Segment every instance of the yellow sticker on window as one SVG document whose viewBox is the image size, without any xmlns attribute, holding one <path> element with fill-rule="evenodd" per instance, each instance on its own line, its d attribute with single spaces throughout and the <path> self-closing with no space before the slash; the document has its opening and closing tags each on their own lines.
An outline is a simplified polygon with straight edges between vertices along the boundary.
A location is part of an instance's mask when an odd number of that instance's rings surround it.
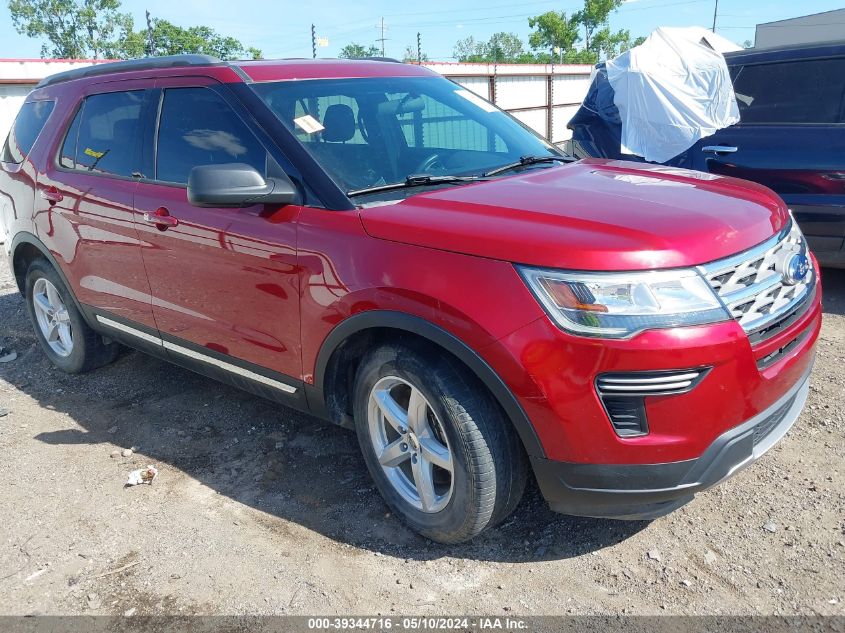
<svg viewBox="0 0 845 633">
<path fill-rule="evenodd" d="M 84 151 L 84 154 L 98 159 L 102 158 L 105 154 L 105 152 L 98 152 L 90 148 L 86 148 Z"/>
</svg>

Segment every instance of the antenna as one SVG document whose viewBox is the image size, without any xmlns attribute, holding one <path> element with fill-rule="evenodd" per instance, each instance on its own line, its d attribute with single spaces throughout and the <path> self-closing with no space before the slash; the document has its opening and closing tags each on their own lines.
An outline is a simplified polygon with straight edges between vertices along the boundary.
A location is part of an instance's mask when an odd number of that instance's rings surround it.
<svg viewBox="0 0 845 633">
<path fill-rule="evenodd" d="M 312 59 L 316 59 L 317 50 L 316 52 L 317 45 L 316 40 L 316 29 L 314 24 L 312 22 L 311 29 L 311 33 L 312 55 Z"/>
<path fill-rule="evenodd" d="M 380 29 L 381 37 L 375 40 L 381 42 L 381 56 L 385 58 L 385 41 L 388 39 L 385 37 L 385 33 L 388 27 L 385 24 L 384 17 L 382 17 L 380 23 L 376 25 L 376 29 Z"/>
<path fill-rule="evenodd" d="M 715 34 L 716 28 L 717 17 L 718 11 L 718 0 L 715 0 L 715 5 L 714 10 L 713 21 L 712 32 L 714 32 Z"/>
<path fill-rule="evenodd" d="M 421 35 L 419 31 L 417 34 L 417 61 L 418 65 L 421 64 Z"/>
</svg>

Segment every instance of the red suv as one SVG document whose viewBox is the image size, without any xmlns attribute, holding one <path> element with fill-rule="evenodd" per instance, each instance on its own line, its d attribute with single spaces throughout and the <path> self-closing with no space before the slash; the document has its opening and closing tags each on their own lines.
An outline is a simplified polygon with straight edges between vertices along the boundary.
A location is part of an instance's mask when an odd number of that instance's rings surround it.
<svg viewBox="0 0 845 633">
<path fill-rule="evenodd" d="M 3 150 L 0 183 L 6 250 L 44 352 L 58 368 L 75 374 L 112 362 L 122 343 L 355 430 L 368 468 L 387 503 L 421 534 L 444 543 L 465 540 L 504 519 L 517 505 L 531 470 L 552 509 L 571 514 L 641 520 L 666 514 L 755 460 L 786 433 L 804 406 L 821 318 L 818 267 L 783 202 L 763 186 L 726 177 L 642 164 L 600 160 L 573 161 L 487 101 L 424 68 L 381 60 L 224 62 L 200 56 L 176 56 L 101 65 L 48 77 L 26 100 Z"/>
</svg>

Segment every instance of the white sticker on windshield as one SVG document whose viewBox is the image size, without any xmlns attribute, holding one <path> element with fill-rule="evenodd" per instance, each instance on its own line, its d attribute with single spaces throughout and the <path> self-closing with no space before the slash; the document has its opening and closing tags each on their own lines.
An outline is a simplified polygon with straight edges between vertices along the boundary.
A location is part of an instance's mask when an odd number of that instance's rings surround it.
<svg viewBox="0 0 845 633">
<path fill-rule="evenodd" d="M 294 119 L 294 123 L 302 130 L 309 134 L 313 134 L 324 130 L 325 128 L 319 121 L 309 114 L 307 114 Z"/>
<path fill-rule="evenodd" d="M 493 112 L 497 111 L 495 106 L 477 95 L 466 89 L 459 89 L 454 92 L 460 96 L 481 108 L 486 112 Z"/>
</svg>

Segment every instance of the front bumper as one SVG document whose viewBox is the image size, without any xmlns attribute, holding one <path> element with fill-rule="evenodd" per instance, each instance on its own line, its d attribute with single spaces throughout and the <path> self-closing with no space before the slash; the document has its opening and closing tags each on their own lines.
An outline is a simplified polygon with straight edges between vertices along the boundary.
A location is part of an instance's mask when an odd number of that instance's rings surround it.
<svg viewBox="0 0 845 633">
<path fill-rule="evenodd" d="M 537 457 L 530 458 L 541 490 L 553 511 L 574 515 L 633 520 L 646 520 L 663 516 L 690 501 L 694 495 L 727 479 L 755 461 L 785 435 L 800 415 L 808 394 L 812 361 L 802 377 L 776 402 L 760 413 L 718 436 L 699 458 L 667 463 L 610 465 L 560 462 Z"/>
</svg>

